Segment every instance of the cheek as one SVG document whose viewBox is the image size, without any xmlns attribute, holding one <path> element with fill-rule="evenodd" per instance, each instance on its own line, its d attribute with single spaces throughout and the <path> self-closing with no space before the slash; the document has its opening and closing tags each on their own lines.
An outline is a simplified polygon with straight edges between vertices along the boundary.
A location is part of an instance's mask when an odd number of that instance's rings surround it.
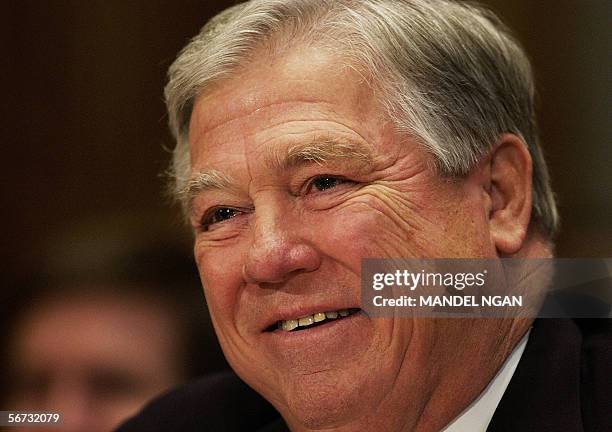
<svg viewBox="0 0 612 432">
<path fill-rule="evenodd" d="M 379 257 L 449 258 L 453 257 L 480 256 L 483 250 L 483 220 L 479 206 L 466 196 L 463 191 L 452 186 L 438 186 L 429 190 L 392 190 L 380 188 L 367 197 L 366 205 L 370 210 L 370 220 L 363 224 L 364 237 L 368 237 L 371 250 Z"/>
<path fill-rule="evenodd" d="M 203 247 L 196 242 L 194 250 L 197 264 L 206 299 L 213 320 L 217 328 L 224 327 L 233 320 L 237 303 L 239 288 L 242 282 L 242 262 L 240 252 L 236 246 L 224 247 Z M 219 323 L 224 325 L 217 325 Z"/>
<path fill-rule="evenodd" d="M 396 224 L 382 212 L 367 202 L 359 201 L 354 201 L 314 216 L 311 220 L 312 232 L 312 237 L 319 246 L 322 253 L 334 260 L 342 263 L 356 275 L 360 275 L 361 262 L 362 258 L 382 258 L 392 256 L 396 256 L 400 253 L 406 254 L 406 238 L 411 235 Z"/>
<path fill-rule="evenodd" d="M 463 211 L 447 225 L 447 234 L 444 238 L 446 249 L 450 251 L 448 256 L 455 257 L 468 257 L 475 258 L 496 257 L 495 247 L 489 236 L 488 225 L 488 220 L 476 211 L 470 212 L 466 209 L 462 209 Z"/>
</svg>

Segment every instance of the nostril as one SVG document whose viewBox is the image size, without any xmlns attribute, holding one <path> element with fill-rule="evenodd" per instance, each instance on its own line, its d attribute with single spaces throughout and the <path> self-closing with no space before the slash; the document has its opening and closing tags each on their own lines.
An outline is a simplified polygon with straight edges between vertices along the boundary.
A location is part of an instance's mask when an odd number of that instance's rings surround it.
<svg viewBox="0 0 612 432">
<path fill-rule="evenodd" d="M 264 247 L 254 247 L 249 250 L 245 262 L 242 267 L 242 277 L 248 283 L 254 283 L 258 284 L 267 283 L 280 283 L 285 281 L 293 275 L 304 272 L 311 272 L 318 269 L 321 262 L 321 258 L 319 252 L 311 246 L 304 243 L 299 239 L 278 239 L 268 244 Z"/>
</svg>

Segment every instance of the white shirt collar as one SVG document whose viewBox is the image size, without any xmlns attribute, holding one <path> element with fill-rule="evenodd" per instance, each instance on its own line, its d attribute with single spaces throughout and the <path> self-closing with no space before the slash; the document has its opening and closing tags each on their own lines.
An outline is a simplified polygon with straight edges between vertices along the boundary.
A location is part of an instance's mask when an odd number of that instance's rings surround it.
<svg viewBox="0 0 612 432">
<path fill-rule="evenodd" d="M 521 340 L 509 356 L 493 379 L 483 391 L 464 411 L 442 430 L 442 432 L 485 432 L 504 393 L 518 365 L 520 359 L 525 349 L 531 328 Z"/>
</svg>

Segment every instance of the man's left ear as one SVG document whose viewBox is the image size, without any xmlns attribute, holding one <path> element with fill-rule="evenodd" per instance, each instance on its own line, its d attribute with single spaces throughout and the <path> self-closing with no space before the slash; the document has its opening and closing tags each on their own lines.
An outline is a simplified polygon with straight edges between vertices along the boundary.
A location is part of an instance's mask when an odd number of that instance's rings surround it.
<svg viewBox="0 0 612 432">
<path fill-rule="evenodd" d="M 489 214 L 489 222 L 491 239 L 500 255 L 514 254 L 520 250 L 526 237 L 531 215 L 532 199 L 532 159 L 524 141 L 516 135 L 507 133 L 500 136 L 487 159 L 489 165 L 488 170 L 490 175 L 489 192 L 491 203 Z"/>
</svg>

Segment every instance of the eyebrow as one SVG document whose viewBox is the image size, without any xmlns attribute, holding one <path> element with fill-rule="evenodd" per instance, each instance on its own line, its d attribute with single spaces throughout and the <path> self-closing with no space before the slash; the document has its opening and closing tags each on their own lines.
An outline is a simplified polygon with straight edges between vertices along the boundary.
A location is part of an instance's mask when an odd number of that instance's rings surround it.
<svg viewBox="0 0 612 432">
<path fill-rule="evenodd" d="M 328 137 L 315 139 L 310 142 L 297 144 L 290 146 L 286 149 L 271 149 L 265 157 L 265 162 L 271 169 L 281 171 L 307 164 L 313 163 L 322 164 L 333 160 L 344 159 L 352 160 L 362 164 L 370 164 L 373 159 L 370 149 L 364 144 L 343 139 L 331 138 Z"/>
<path fill-rule="evenodd" d="M 187 181 L 186 185 L 179 193 L 180 200 L 186 204 L 186 208 L 191 211 L 194 198 L 199 194 L 206 191 L 230 189 L 235 183 L 231 177 L 219 171 L 212 169 L 199 172 Z"/>
<path fill-rule="evenodd" d="M 364 143 L 334 138 L 319 138 L 306 143 L 296 144 L 283 149 L 270 149 L 264 157 L 264 161 L 269 170 L 282 171 L 308 164 L 315 163 L 320 165 L 335 160 L 348 159 L 356 162 L 362 166 L 370 165 L 374 159 L 370 150 Z M 203 192 L 217 190 L 223 190 L 235 188 L 236 183 L 231 176 L 214 169 L 207 169 L 197 173 L 190 178 L 180 193 L 181 200 L 186 203 L 187 209 L 191 210 L 194 197 Z"/>
</svg>

